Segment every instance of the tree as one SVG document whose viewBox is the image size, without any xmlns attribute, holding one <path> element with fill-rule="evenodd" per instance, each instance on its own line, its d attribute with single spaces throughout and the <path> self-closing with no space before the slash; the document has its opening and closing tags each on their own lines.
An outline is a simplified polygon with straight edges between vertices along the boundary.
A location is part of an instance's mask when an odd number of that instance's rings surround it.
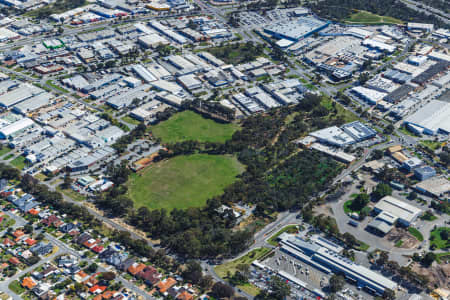
<svg viewBox="0 0 450 300">
<path fill-rule="evenodd" d="M 362 194 L 358 194 L 352 202 L 350 206 L 352 210 L 356 211 L 360 211 L 368 204 L 370 199 L 369 197 L 370 196 L 365 193 L 360 193 Z"/>
<path fill-rule="evenodd" d="M 187 264 L 186 269 L 182 274 L 183 279 L 184 279 L 189 282 L 197 285 L 202 278 L 202 269 L 200 264 L 196 261 L 189 261 Z"/>
<path fill-rule="evenodd" d="M 101 278 L 104 280 L 109 282 L 110 281 L 114 280 L 116 277 L 114 272 L 104 272 L 101 274 Z"/>
<path fill-rule="evenodd" d="M 203 288 L 205 290 L 210 289 L 214 281 L 212 277 L 213 276 L 207 275 L 205 276 L 203 276 L 199 281 L 199 286 Z"/>
<path fill-rule="evenodd" d="M 358 80 L 362 86 L 364 84 L 369 80 L 370 76 L 369 78 L 369 73 L 365 72 L 363 73 L 361 73 L 358 78 Z"/>
<path fill-rule="evenodd" d="M 32 225 L 28 223 L 28 224 L 25 225 L 24 228 L 25 233 L 30 234 L 33 232 L 33 227 Z"/>
<path fill-rule="evenodd" d="M 58 29 L 58 34 L 62 34 L 64 32 L 64 28 L 61 26 L 59 26 Z"/>
<path fill-rule="evenodd" d="M 64 176 L 64 180 L 61 186 L 64 189 L 69 189 L 71 186 L 73 180 L 72 179 L 69 174 L 67 174 Z"/>
<path fill-rule="evenodd" d="M 440 231 L 440 236 L 442 240 L 447 241 L 449 238 L 449 230 L 444 230 L 446 229 Z"/>
<path fill-rule="evenodd" d="M 339 275 L 333 274 L 330 279 L 329 282 L 329 288 L 332 293 L 335 293 L 339 291 L 344 287 L 345 283 L 345 279 L 343 276 Z"/>
<path fill-rule="evenodd" d="M 397 297 L 395 297 L 395 292 L 393 290 L 389 289 L 385 289 L 383 293 L 382 298 L 388 300 L 393 300 Z"/>
<path fill-rule="evenodd" d="M 234 295 L 234 291 L 232 287 L 226 284 L 219 282 L 217 282 L 213 285 L 212 290 L 212 295 L 217 298 L 230 298 Z"/>
<path fill-rule="evenodd" d="M 384 153 L 383 150 L 379 149 L 375 149 L 372 153 L 371 158 L 375 160 L 377 160 L 383 158 Z"/>
<path fill-rule="evenodd" d="M 386 196 L 391 195 L 392 195 L 392 188 L 387 184 L 383 183 L 379 183 L 371 194 L 372 197 L 377 201 Z"/>
<path fill-rule="evenodd" d="M 395 128 L 393 124 L 390 124 L 386 126 L 383 131 L 386 134 L 392 134 L 394 132 Z"/>
<path fill-rule="evenodd" d="M 412 191 L 408 194 L 408 199 L 413 200 L 415 200 L 418 196 L 416 192 Z"/>
<path fill-rule="evenodd" d="M 98 268 L 98 265 L 95 263 L 93 263 L 87 267 L 86 270 L 87 273 L 91 274 L 96 272 Z"/>
<path fill-rule="evenodd" d="M 432 252 L 428 252 L 423 258 L 421 262 L 422 262 L 423 265 L 427 267 L 431 266 L 431 265 L 434 261 L 436 259 L 436 255 Z"/>
</svg>

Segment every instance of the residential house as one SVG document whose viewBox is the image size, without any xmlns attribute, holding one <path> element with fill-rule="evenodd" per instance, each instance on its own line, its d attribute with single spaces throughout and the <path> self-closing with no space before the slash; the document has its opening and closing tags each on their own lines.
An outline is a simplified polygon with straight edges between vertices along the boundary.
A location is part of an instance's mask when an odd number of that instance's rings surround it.
<svg viewBox="0 0 450 300">
<path fill-rule="evenodd" d="M 141 263 L 135 263 L 131 265 L 127 270 L 131 275 L 136 276 L 137 274 L 145 269 L 146 265 L 145 265 Z"/>
<path fill-rule="evenodd" d="M 53 250 L 53 245 L 50 243 L 45 244 L 44 242 L 39 242 L 39 243 L 30 248 L 30 251 L 37 255 L 43 256 L 48 254 L 52 252 Z"/>
<path fill-rule="evenodd" d="M 157 285 L 158 290 L 162 293 L 165 293 L 172 287 L 177 283 L 176 280 L 171 277 L 169 277 L 159 282 Z"/>
<path fill-rule="evenodd" d="M 21 285 L 24 287 L 30 290 L 32 290 L 37 284 L 37 283 L 33 278 L 29 277 L 26 277 L 22 280 Z"/>
</svg>

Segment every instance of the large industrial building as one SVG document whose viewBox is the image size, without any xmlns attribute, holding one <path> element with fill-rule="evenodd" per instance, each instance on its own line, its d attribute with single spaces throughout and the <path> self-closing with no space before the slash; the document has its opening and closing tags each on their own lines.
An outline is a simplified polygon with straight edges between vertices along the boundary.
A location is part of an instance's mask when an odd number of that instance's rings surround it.
<svg viewBox="0 0 450 300">
<path fill-rule="evenodd" d="M 439 133 L 450 134 L 450 102 L 448 102 L 437 100 L 433 100 L 421 108 L 416 112 L 407 118 L 406 117 L 405 123 L 409 128 L 417 133 L 422 134 L 434 135 Z"/>
<path fill-rule="evenodd" d="M 329 23 L 320 20 L 312 17 L 301 17 L 296 20 L 292 21 L 283 21 L 272 24 L 265 28 L 264 27 L 264 31 L 269 34 L 276 38 L 281 39 L 285 39 L 290 40 L 296 42 L 306 37 L 327 27 Z"/>
<path fill-rule="evenodd" d="M 380 274 L 369 269 L 363 266 L 359 265 L 347 258 L 342 256 L 337 252 L 338 246 L 329 241 L 322 239 L 318 242 L 308 242 L 296 236 L 290 235 L 284 235 L 281 237 L 281 250 L 286 253 L 322 271 L 326 273 L 332 273 L 343 274 L 347 280 L 352 281 L 360 287 L 365 288 L 375 294 L 382 295 L 385 290 L 388 289 L 395 291 L 397 287 L 396 283 Z"/>
<path fill-rule="evenodd" d="M 422 213 L 422 210 L 411 205 L 405 202 L 395 198 L 391 196 L 385 196 L 376 204 L 374 208 L 374 212 L 379 214 L 374 220 L 368 224 L 368 227 L 378 232 L 383 234 L 387 234 L 393 227 L 397 223 L 403 226 L 408 227 L 411 223 L 415 221 L 418 216 Z"/>
</svg>

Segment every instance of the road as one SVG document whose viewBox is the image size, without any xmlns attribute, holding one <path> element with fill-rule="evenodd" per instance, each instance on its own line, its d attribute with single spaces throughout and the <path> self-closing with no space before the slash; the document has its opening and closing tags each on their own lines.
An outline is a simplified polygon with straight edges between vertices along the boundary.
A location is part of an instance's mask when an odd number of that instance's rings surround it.
<svg viewBox="0 0 450 300">
<path fill-rule="evenodd" d="M 424 13 L 428 15 L 433 15 L 442 21 L 448 24 L 450 23 L 450 14 L 444 12 L 440 10 L 435 8 L 413 0 L 399 0 L 402 2 L 408 7 L 417 11 L 420 12 Z"/>
</svg>

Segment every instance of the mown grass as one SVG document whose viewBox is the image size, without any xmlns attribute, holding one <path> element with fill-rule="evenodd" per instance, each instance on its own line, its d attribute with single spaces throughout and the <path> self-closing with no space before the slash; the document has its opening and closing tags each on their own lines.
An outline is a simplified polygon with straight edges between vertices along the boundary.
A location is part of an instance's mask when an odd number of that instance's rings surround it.
<svg viewBox="0 0 450 300">
<path fill-rule="evenodd" d="M 358 24 L 404 24 L 401 20 L 386 16 L 382 16 L 378 15 L 365 11 L 358 11 L 345 20 L 347 23 Z"/>
<path fill-rule="evenodd" d="M 172 143 L 190 140 L 194 140 L 202 142 L 218 142 L 222 143 L 231 138 L 234 132 L 238 130 L 239 126 L 235 124 L 221 124 L 209 119 L 205 119 L 200 115 L 191 111 L 184 111 L 173 116 L 169 119 L 151 128 L 152 132 L 156 137 L 161 138 L 164 143 Z"/>
<path fill-rule="evenodd" d="M 259 259 L 269 253 L 272 250 L 268 248 L 258 248 L 251 251 L 245 255 L 235 260 L 215 267 L 214 269 L 218 276 L 224 279 L 228 279 L 227 275 L 233 276 L 237 270 L 238 265 L 244 264 L 245 265 L 250 265 L 254 261 Z M 249 283 L 242 285 L 238 285 L 237 287 L 246 292 L 252 295 L 258 294 L 260 290 L 255 286 Z"/>
<path fill-rule="evenodd" d="M 146 169 L 141 173 L 132 175 L 128 183 L 130 197 L 135 203 L 136 207 L 146 206 L 150 209 L 155 209 L 164 208 L 170 210 L 175 208 L 182 209 L 193 207 L 200 207 L 206 205 L 206 200 L 212 197 L 223 193 L 224 188 L 234 182 L 236 178 L 244 169 L 234 156 L 229 156 L 198 154 L 193 155 L 179 156 L 157 163 Z"/>
<path fill-rule="evenodd" d="M 21 170 L 26 166 L 25 157 L 20 155 L 11 161 L 10 164 L 17 168 Z"/>
<path fill-rule="evenodd" d="M 430 246 L 434 246 L 433 245 L 438 249 L 442 249 L 450 247 L 450 239 L 449 239 L 446 240 L 442 239 L 441 234 L 443 231 L 447 231 L 447 232 L 450 236 L 450 227 L 440 227 L 430 232 Z"/>
<path fill-rule="evenodd" d="M 413 227 L 409 227 L 408 229 L 409 233 L 415 237 L 418 241 L 423 241 L 424 239 L 422 234 L 417 229 Z"/>
<path fill-rule="evenodd" d="M 283 233 L 287 232 L 288 233 L 296 233 L 298 230 L 298 225 L 289 225 L 283 228 L 267 240 L 268 243 L 274 246 L 277 246 L 278 244 L 277 238 Z"/>
</svg>

